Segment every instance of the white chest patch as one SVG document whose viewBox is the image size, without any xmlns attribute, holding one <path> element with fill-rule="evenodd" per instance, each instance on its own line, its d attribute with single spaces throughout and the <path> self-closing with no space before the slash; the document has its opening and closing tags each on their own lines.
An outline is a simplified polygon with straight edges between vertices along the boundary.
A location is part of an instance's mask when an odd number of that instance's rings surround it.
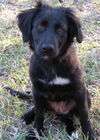
<svg viewBox="0 0 100 140">
<path fill-rule="evenodd" d="M 67 78 L 57 77 L 56 75 L 56 78 L 49 82 L 49 84 L 62 85 L 69 84 L 70 82 L 71 81 Z"/>
</svg>

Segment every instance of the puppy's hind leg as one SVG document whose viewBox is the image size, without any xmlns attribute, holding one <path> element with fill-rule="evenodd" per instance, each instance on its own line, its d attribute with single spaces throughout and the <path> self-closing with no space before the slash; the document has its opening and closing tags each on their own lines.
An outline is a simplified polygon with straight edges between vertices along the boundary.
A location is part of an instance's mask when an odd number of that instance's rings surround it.
<svg viewBox="0 0 100 140">
<path fill-rule="evenodd" d="M 35 111 L 35 105 L 34 108 L 33 106 L 31 110 L 30 110 L 21 117 L 21 118 L 25 123 L 27 125 L 33 122 L 31 121 L 34 121 Z"/>
</svg>

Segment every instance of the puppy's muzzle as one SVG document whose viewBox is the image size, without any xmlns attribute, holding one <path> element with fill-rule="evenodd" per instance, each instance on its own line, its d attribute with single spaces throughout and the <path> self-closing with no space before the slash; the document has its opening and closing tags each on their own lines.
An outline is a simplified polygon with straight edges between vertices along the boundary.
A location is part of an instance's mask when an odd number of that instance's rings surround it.
<svg viewBox="0 0 100 140">
<path fill-rule="evenodd" d="M 51 56 L 54 56 L 55 55 L 54 46 L 55 45 L 49 44 L 43 44 L 42 47 L 42 52 L 43 56 L 49 56 L 47 57 Z"/>
</svg>

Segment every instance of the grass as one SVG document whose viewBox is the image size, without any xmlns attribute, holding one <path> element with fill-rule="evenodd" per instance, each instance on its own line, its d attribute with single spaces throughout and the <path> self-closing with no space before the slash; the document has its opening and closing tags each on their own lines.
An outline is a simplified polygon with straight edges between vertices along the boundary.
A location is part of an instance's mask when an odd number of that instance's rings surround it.
<svg viewBox="0 0 100 140">
<path fill-rule="evenodd" d="M 31 126 L 25 126 L 20 119 L 20 116 L 26 112 L 28 102 L 22 101 L 17 98 L 13 98 L 5 89 L 4 91 L 4 86 L 8 86 L 23 92 L 31 91 L 31 85 L 28 73 L 29 61 L 31 53 L 29 49 L 26 44 L 23 44 L 21 38 L 21 34 L 17 27 L 16 16 L 20 10 L 20 9 L 24 9 L 30 7 L 30 6 L 26 0 L 17 0 L 14 2 L 9 1 L 9 3 L 3 1 L 4 3 L 0 2 L 0 59 L 0 140 L 24 140 L 27 133 L 27 129 L 30 129 Z M 91 2 L 83 0 L 79 3 L 70 1 L 66 2 L 66 6 L 71 6 L 76 9 L 81 19 L 83 27 L 84 36 L 84 40 L 82 44 L 77 44 L 77 52 L 81 60 L 85 70 L 84 74 L 85 76 L 85 80 L 92 97 L 92 105 L 90 117 L 93 123 L 94 129 L 99 140 L 100 137 L 100 54 L 99 41 L 100 37 L 98 32 L 100 23 L 98 16 L 99 4 L 99 0 L 91 0 Z M 64 140 L 66 139 L 70 140 L 66 132 L 65 127 L 62 123 L 57 120 L 55 114 L 45 114 L 45 118 L 44 122 L 46 130 L 44 137 L 40 140 Z M 78 128 L 78 132 L 81 140 L 82 134 Z M 55 0 L 53 5 L 58 5 Z M 87 15 L 86 13 L 89 9 L 90 11 Z M 75 124 L 79 126 L 79 122 Z M 45 136 L 46 133 L 48 134 Z"/>
</svg>

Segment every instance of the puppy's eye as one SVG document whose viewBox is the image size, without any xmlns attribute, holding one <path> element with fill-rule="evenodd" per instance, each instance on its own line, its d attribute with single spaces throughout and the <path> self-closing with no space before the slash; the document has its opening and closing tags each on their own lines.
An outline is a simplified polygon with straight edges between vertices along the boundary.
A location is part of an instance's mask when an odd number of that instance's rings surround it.
<svg viewBox="0 0 100 140">
<path fill-rule="evenodd" d="M 38 27 L 40 31 L 43 31 L 47 28 L 43 25 L 39 25 L 39 27 Z"/>
<path fill-rule="evenodd" d="M 47 27 L 47 21 L 42 21 L 39 26 L 40 27 L 38 27 L 40 31 L 45 31 Z"/>
<path fill-rule="evenodd" d="M 61 28 L 58 28 L 56 31 L 59 33 L 63 33 L 65 31 Z"/>
<path fill-rule="evenodd" d="M 59 33 L 63 33 L 64 31 L 60 24 L 56 24 L 55 27 L 56 32 Z"/>
</svg>

